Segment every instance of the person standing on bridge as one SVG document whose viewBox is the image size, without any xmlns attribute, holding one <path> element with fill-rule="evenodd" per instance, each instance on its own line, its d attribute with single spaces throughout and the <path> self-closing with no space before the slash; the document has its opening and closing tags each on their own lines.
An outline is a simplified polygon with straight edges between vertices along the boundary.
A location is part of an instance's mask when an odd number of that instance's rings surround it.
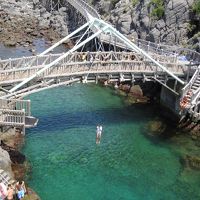
<svg viewBox="0 0 200 200">
<path fill-rule="evenodd" d="M 83 53 L 81 58 L 84 63 L 86 60 L 86 55 L 87 54 Z"/>
</svg>

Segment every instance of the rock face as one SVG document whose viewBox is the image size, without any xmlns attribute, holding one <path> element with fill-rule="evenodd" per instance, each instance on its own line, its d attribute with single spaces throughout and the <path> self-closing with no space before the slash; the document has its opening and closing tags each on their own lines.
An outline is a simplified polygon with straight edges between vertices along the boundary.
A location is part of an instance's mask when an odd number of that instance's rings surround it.
<svg viewBox="0 0 200 200">
<path fill-rule="evenodd" d="M 149 98 L 143 95 L 143 92 L 140 86 L 139 85 L 135 85 L 131 86 L 128 84 L 120 84 L 118 89 L 120 89 L 118 90 L 124 92 L 125 93 L 120 93 L 120 95 L 125 96 L 127 96 L 126 101 L 129 104 L 141 103 L 145 103 L 149 102 Z"/>
<path fill-rule="evenodd" d="M 0 0 L 0 41 L 4 43 L 5 45 L 10 46 L 14 46 L 19 45 L 28 46 L 32 43 L 34 38 L 43 37 L 51 41 L 55 41 L 64 36 L 68 35 L 67 22 L 68 18 L 65 7 L 59 9 L 59 11 L 48 12 L 45 7 L 43 7 L 39 0 L 33 0 L 35 1 L 20 0 L 17 1 L 13 0 L 5 1 L 7 0 Z"/>
<path fill-rule="evenodd" d="M 24 163 L 26 158 L 25 157 L 24 155 L 17 150 L 7 145 L 3 142 L 1 142 L 1 148 L 6 151 L 7 151 L 10 157 L 10 161 L 11 159 L 12 163 L 17 164 L 22 164 Z"/>
<path fill-rule="evenodd" d="M 11 167 L 11 162 L 10 157 L 7 151 L 3 150 L 0 146 L 0 169 L 2 169 L 6 171 L 10 177 L 13 177 L 13 175 Z"/>
<path fill-rule="evenodd" d="M 100 14 L 103 14 L 104 18 L 112 23 L 119 30 L 124 34 L 131 35 L 132 37 L 147 40 L 154 42 L 160 42 L 170 44 L 186 44 L 188 41 L 188 27 L 189 29 L 191 19 L 190 18 L 189 8 L 190 8 L 194 1 L 192 0 L 165 0 L 159 2 L 163 2 L 162 8 L 164 9 L 163 14 L 156 11 L 155 12 L 156 5 L 152 1 L 146 0 L 141 1 L 135 0 L 125 0 L 109 1 L 109 3 L 105 0 L 101 0 L 93 2 L 99 10 Z M 199 43 L 200 37 L 196 36 Z"/>
</svg>

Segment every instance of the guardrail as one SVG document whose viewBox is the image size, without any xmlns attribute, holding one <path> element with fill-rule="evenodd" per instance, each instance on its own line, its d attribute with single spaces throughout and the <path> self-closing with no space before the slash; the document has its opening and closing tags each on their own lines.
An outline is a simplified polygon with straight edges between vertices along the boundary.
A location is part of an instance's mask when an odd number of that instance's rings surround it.
<svg viewBox="0 0 200 200">
<path fill-rule="evenodd" d="M 150 52 L 162 55 L 169 55 L 177 57 L 184 56 L 185 56 L 185 59 L 193 64 L 200 64 L 200 53 L 197 52 L 193 50 L 176 46 L 171 45 L 167 45 L 158 43 L 155 43 L 148 41 L 140 39 L 135 39 L 133 38 L 134 41 L 133 42 L 139 46 L 137 47 L 139 47 L 148 52 Z"/>
<path fill-rule="evenodd" d="M 38 76 L 38 78 L 54 77 L 74 75 L 81 72 L 86 72 L 90 73 L 91 71 L 95 71 L 99 73 L 106 71 L 108 72 L 112 71 L 113 72 L 121 71 L 128 72 L 139 72 L 144 73 L 150 71 L 156 74 L 160 72 L 165 73 L 165 70 L 156 66 L 156 64 L 146 59 L 139 57 L 135 53 L 131 52 L 83 52 L 85 53 L 76 52 L 69 57 L 62 60 L 53 68 L 44 71 L 42 75 Z M 24 67 L 20 68 L 16 68 L 5 70 L 0 70 L 0 83 L 3 84 L 13 83 L 15 81 L 19 82 L 33 75 L 46 66 L 47 65 L 37 65 L 39 66 Z M 188 66 L 181 63 L 176 63 L 176 59 L 175 62 L 173 56 L 171 59 L 165 56 L 156 55 L 155 60 L 159 61 L 167 70 L 174 73 L 182 76 L 186 74 L 188 70 Z M 24 108 L 27 112 L 28 108 L 20 106 L 20 108 Z M 49 56 L 42 56 L 42 59 Z M 29 104 L 26 100 L 24 103 Z"/>
<path fill-rule="evenodd" d="M 25 111 L 23 110 L 20 111 L 18 110 L 0 109 L 0 125 L 8 126 L 12 126 L 16 127 L 16 126 L 20 127 L 24 127 L 25 125 Z"/>
<path fill-rule="evenodd" d="M 19 111 L 23 110 L 25 111 L 25 115 L 27 116 L 31 116 L 31 102 L 30 100 L 26 100 L 12 99 L 0 99 L 0 108 L 5 110 L 6 109 L 14 110 Z"/>
<path fill-rule="evenodd" d="M 10 59 L 2 60 L 0 60 L 0 73 L 3 72 L 8 72 L 14 70 L 38 66 L 41 66 L 49 64 L 53 61 L 63 55 L 61 54 L 50 54 L 46 55 L 32 56 L 27 57 Z M 143 60 L 144 59 L 140 54 L 133 52 L 124 52 L 126 51 L 119 52 L 115 52 L 111 51 L 105 52 L 97 51 L 99 52 L 74 52 L 70 55 L 66 56 L 62 61 L 61 64 L 66 62 L 70 63 L 74 63 L 79 62 L 82 60 L 82 56 L 85 55 L 85 59 L 90 62 L 91 58 L 94 60 L 97 58 L 100 60 L 108 59 L 108 58 L 112 60 L 133 60 L 133 56 L 135 59 L 139 59 Z M 151 57 L 155 59 L 156 61 L 170 63 L 177 64 L 181 64 L 184 66 L 187 62 L 184 65 L 184 62 L 180 62 L 177 58 L 177 57 L 169 55 L 152 54 L 150 53 Z"/>
<path fill-rule="evenodd" d="M 199 93 L 196 104 L 195 104 L 190 107 L 189 112 L 193 118 L 194 120 L 199 121 L 200 119 L 200 93 Z"/>
<path fill-rule="evenodd" d="M 185 86 L 182 90 L 182 97 L 183 97 L 188 93 L 186 92 L 190 91 L 193 84 L 198 76 L 200 72 L 200 65 L 196 70 L 192 77 L 188 83 L 186 86 L 185 84 Z"/>
</svg>

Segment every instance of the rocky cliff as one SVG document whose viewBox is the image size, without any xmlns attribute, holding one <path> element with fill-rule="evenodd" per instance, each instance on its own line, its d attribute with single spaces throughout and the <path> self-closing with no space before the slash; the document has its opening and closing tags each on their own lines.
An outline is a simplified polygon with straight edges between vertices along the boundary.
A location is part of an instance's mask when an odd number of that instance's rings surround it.
<svg viewBox="0 0 200 200">
<path fill-rule="evenodd" d="M 200 21 L 198 16 L 193 12 L 192 7 L 194 4 L 194 0 L 128 0 L 110 0 L 112 1 L 102 0 L 98 1 L 94 0 L 90 3 L 96 8 L 106 21 L 110 21 L 115 27 L 123 33 L 132 37 L 147 40 L 154 42 L 160 42 L 172 45 L 179 44 L 192 47 L 193 45 L 198 51 L 200 44 Z"/>
<path fill-rule="evenodd" d="M 68 19 L 65 7 L 60 8 L 57 12 L 57 10 L 50 12 L 43 6 L 39 0 L 27 1 L 29 0 L 0 0 L 0 39 L 1 43 L 3 43 L 8 46 L 12 46 L 19 45 L 28 46 L 32 43 L 34 38 L 42 37 L 50 41 L 55 41 L 64 36 L 68 35 L 67 21 Z"/>
<path fill-rule="evenodd" d="M 129 35 L 129 38 L 149 40 L 153 42 L 160 42 L 172 45 L 177 44 L 196 49 L 196 50 L 200 51 L 200 13 L 196 15 L 193 8 L 194 2 L 199 1 L 199 8 L 200 6 L 200 0 L 119 0 L 88 0 L 97 10 L 99 12 L 103 19 L 112 23 L 118 30 L 124 34 Z M 44 37 L 48 39 L 54 41 L 68 34 L 68 30 L 73 31 L 79 24 L 78 24 L 82 19 L 79 15 L 76 19 L 77 12 L 73 12 L 72 7 L 68 4 L 66 0 L 53 0 L 53 4 L 50 4 L 51 0 L 10 0 L 9 2 L 5 0 L 0 0 L 0 38 L 2 42 L 8 43 L 8 45 L 14 45 L 18 44 L 26 46 L 32 42 L 32 38 L 37 37 Z"/>
</svg>

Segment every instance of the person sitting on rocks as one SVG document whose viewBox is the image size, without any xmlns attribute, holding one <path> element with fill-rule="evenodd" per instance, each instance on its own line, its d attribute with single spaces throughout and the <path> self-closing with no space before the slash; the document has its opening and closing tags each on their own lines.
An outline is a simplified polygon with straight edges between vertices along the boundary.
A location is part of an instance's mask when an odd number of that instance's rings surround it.
<svg viewBox="0 0 200 200">
<path fill-rule="evenodd" d="M 24 181 L 20 181 L 18 182 L 17 182 L 16 186 L 16 190 L 17 196 L 19 200 L 23 198 L 24 198 L 26 191 L 26 189 Z"/>
<path fill-rule="evenodd" d="M 9 200 L 13 200 L 14 198 L 14 189 L 11 184 L 8 184 L 7 193 L 7 198 L 5 199 Z"/>
<path fill-rule="evenodd" d="M 6 198 L 7 194 L 7 189 L 4 183 L 1 182 L 0 185 L 0 200 L 4 200 Z"/>
</svg>

